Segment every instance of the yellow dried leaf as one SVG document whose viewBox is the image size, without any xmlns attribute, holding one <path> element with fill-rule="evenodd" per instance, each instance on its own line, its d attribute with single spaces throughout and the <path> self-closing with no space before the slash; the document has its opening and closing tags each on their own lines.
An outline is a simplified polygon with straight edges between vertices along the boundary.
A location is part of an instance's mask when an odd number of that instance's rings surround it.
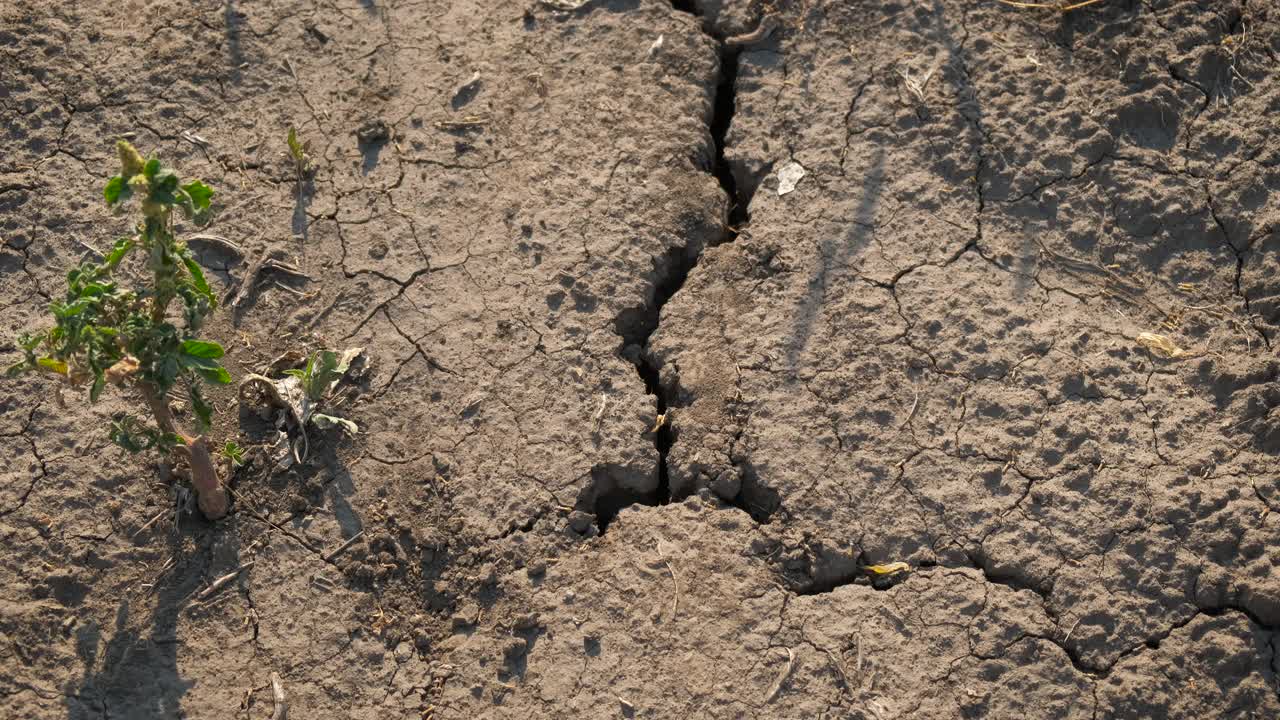
<svg viewBox="0 0 1280 720">
<path fill-rule="evenodd" d="M 867 572 L 878 575 L 890 575 L 911 570 L 910 567 L 906 562 L 896 562 L 887 564 L 879 565 L 862 566 L 861 569 Z"/>
<path fill-rule="evenodd" d="M 105 377 L 108 382 L 119 385 L 130 379 L 137 374 L 140 368 L 139 361 L 135 358 L 131 356 L 126 356 L 105 371 Z"/>
<path fill-rule="evenodd" d="M 1166 358 L 1177 358 L 1188 354 L 1185 350 L 1179 347 L 1167 336 L 1154 333 L 1144 332 L 1136 336 L 1136 341 L 1155 355 Z"/>
</svg>

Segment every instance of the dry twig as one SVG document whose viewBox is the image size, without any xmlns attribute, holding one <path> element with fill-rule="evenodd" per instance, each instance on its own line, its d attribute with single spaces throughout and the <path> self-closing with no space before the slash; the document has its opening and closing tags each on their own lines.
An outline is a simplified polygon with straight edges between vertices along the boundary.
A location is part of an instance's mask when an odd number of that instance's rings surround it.
<svg viewBox="0 0 1280 720">
<path fill-rule="evenodd" d="M 913 403 L 906 419 L 900 424 L 898 429 L 901 430 L 908 426 L 916 415 L 920 398 L 918 389 L 916 389 Z"/>
<path fill-rule="evenodd" d="M 349 549 L 359 541 L 364 536 L 364 531 L 361 530 L 350 538 L 339 547 L 321 558 L 326 562 L 331 562 Z"/>
<path fill-rule="evenodd" d="M 195 234 L 187 238 L 188 244 L 192 241 L 201 241 L 216 245 L 229 252 L 238 256 L 243 256 L 245 251 L 237 244 L 221 236 L 209 234 Z"/>
<path fill-rule="evenodd" d="M 774 681 L 766 695 L 764 701 L 766 704 L 772 701 L 781 689 L 783 685 L 790 676 L 794 668 L 795 652 L 789 648 L 784 648 L 788 655 L 786 665 L 783 670 Z"/>
<path fill-rule="evenodd" d="M 729 37 L 724 40 L 724 44 L 729 47 L 742 47 L 759 43 L 769 38 L 778 25 L 776 17 L 772 15 L 765 15 L 759 22 L 755 30 L 751 32 Z"/>
<path fill-rule="evenodd" d="M 655 548 L 659 556 L 667 567 L 673 579 L 673 614 L 672 619 L 674 620 L 678 611 L 680 595 L 679 588 L 679 580 L 673 565 L 666 557 L 661 549 L 662 542 L 660 541 L 656 544 Z"/>
<path fill-rule="evenodd" d="M 283 683 L 278 673 L 272 672 L 270 676 L 274 705 L 274 709 L 271 720 L 286 720 L 288 709 L 287 697 L 285 693 Z"/>
<path fill-rule="evenodd" d="M 231 582 L 244 570 L 254 565 L 256 561 L 251 561 L 241 565 L 231 572 L 215 580 L 209 587 L 197 594 L 196 599 L 199 601 L 205 601 Z"/>
<path fill-rule="evenodd" d="M 1013 7 L 1028 9 L 1052 9 L 1064 13 L 1100 2 L 1102 0 L 1082 0 L 1078 2 L 1039 3 L 1035 2 L 1020 2 L 1016 0 L 997 0 L 1001 3 Z"/>
<path fill-rule="evenodd" d="M 243 280 L 238 287 L 227 304 L 234 313 L 238 312 L 242 305 L 248 298 L 256 287 L 262 274 L 267 271 L 275 271 L 310 281 L 310 277 L 295 265 L 284 261 L 285 255 L 282 250 L 275 250 L 261 256 L 250 265 Z"/>
</svg>

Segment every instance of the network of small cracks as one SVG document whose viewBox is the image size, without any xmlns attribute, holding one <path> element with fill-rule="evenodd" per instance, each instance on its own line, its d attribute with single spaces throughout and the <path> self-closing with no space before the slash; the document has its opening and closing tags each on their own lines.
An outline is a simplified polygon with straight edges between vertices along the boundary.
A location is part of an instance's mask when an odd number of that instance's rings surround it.
<svg viewBox="0 0 1280 720">
<path fill-rule="evenodd" d="M 287 17 L 268 14 L 270 24 L 260 31 L 229 3 L 225 10 L 203 16 L 198 15 L 186 23 L 164 20 L 149 30 L 148 41 L 166 30 L 187 31 L 194 23 L 210 31 L 210 43 L 225 33 L 229 37 L 245 29 L 254 40 L 264 40 L 276 36 Z M 66 147 L 68 130 L 78 114 L 90 113 L 101 108 L 128 108 L 138 103 L 115 99 L 117 94 L 106 94 L 94 103 L 79 103 L 68 94 L 55 92 L 48 79 L 40 73 L 28 73 L 29 77 L 41 86 L 49 97 L 57 99 L 63 118 L 50 152 L 34 163 L 33 169 L 59 155 L 71 157 L 89 171 L 89 163 Z M 226 176 L 262 168 L 253 162 L 232 162 L 219 155 L 211 155 L 205 145 L 193 141 L 184 134 L 167 133 L 148 123 L 145 117 L 135 117 L 134 124 L 161 141 L 190 143 L 210 161 L 221 166 Z M 389 192 L 399 186 L 404 177 L 406 164 L 429 165 L 461 170 L 480 170 L 507 161 L 502 158 L 479 164 L 452 163 L 417 157 L 402 158 L 398 147 L 390 143 L 398 170 L 397 179 L 391 185 L 375 188 L 384 193 L 392 204 L 391 212 L 406 216 L 396 209 Z M 381 18 L 386 37 L 362 57 L 368 58 L 388 48 L 394 51 L 402 44 L 392 37 L 391 20 L 398 6 L 390 2 L 372 12 Z M 310 113 L 312 126 L 322 129 L 326 127 L 327 114 L 319 113 L 295 73 L 294 91 Z M 246 95 L 238 95 L 219 75 L 218 92 L 221 102 L 241 103 L 266 90 L 256 87 Z M 165 90 L 159 99 L 181 104 L 180 114 L 191 128 L 199 128 L 212 114 L 193 116 L 186 111 L 190 98 L 168 99 Z M 36 291 L 48 299 L 48 295 L 30 267 L 31 256 L 29 247 L 14 248 L 23 255 L 22 269 L 30 278 Z M 88 70 L 92 64 L 77 51 L 65 56 L 66 60 Z M 324 149 L 321 154 L 326 155 L 340 132 L 327 131 L 322 134 Z M 306 27 L 313 27 L 319 11 L 313 10 L 297 17 Z M 338 220 L 336 209 L 332 214 L 309 216 L 308 224 L 320 219 Z M 3 187 L 3 191 L 33 189 L 37 186 L 29 183 Z M 28 68 L 7 49 L 3 54 L 13 61 L 12 66 L 22 69 Z M 337 202 L 348 196 L 366 189 L 362 188 L 333 194 Z M 386 277 L 376 271 L 350 271 L 343 266 L 348 278 L 364 273 Z M 424 99 L 394 124 L 402 124 L 413 111 L 429 102 Z M 341 9 L 329 6 L 330 11 L 341 14 Z M 344 239 L 342 246 L 345 261 L 346 244 Z M 64 86 L 75 87 L 76 83 L 66 82 Z M 347 222 L 368 222 L 371 218 Z M 419 240 L 414 229 L 414 241 Z"/>
<path fill-rule="evenodd" d="M 1178 621 L 1170 627 L 1121 651 L 1115 659 L 1106 663 L 1092 663 L 1082 659 L 1079 648 L 1066 642 L 1070 634 L 1050 600 L 1056 572 L 1070 562 L 1079 563 L 1095 558 L 1090 564 L 1104 565 L 1107 554 L 1120 538 L 1135 533 L 1149 533 L 1157 526 L 1165 526 L 1173 536 L 1181 538 L 1180 529 L 1173 521 L 1138 522 L 1131 527 L 1114 530 L 1105 548 L 1076 557 L 1061 555 L 1056 569 L 1042 578 L 998 575 L 990 570 L 983 547 L 987 536 L 999 529 L 1010 514 L 1020 512 L 1028 523 L 1035 520 L 1021 511 L 1021 505 L 1035 486 L 1092 464 L 1088 463 L 1062 466 L 1049 475 L 1041 476 L 1018 467 L 1018 455 L 992 455 L 986 452 L 960 452 L 959 434 L 963 430 L 966 411 L 964 400 L 973 384 L 979 382 L 999 382 L 1000 378 L 981 380 L 969 379 L 961 395 L 959 420 L 954 431 L 956 451 L 915 441 L 918 446 L 897 464 L 894 485 L 903 488 L 913 499 L 923 517 L 935 516 L 946 528 L 945 537 L 968 557 L 970 567 L 981 571 L 988 582 L 1005 585 L 1016 590 L 1030 590 L 1040 597 L 1046 613 L 1058 629 L 1060 636 L 1042 638 L 1061 647 L 1080 671 L 1095 674 L 1106 674 L 1115 663 L 1146 646 L 1157 645 L 1173 630 L 1186 624 L 1196 616 Z M 906 478 L 906 469 L 914 459 L 927 450 L 934 450 L 962 460 L 975 458 L 1003 465 L 1006 472 L 1012 470 L 1026 482 L 1018 498 L 1002 511 L 991 529 L 981 538 L 970 537 L 962 528 L 953 527 L 944 514 L 940 514 L 918 495 Z M 1199 608 L 1197 615 L 1232 609 L 1247 613 L 1258 625 L 1272 631 L 1276 629 L 1264 624 L 1249 607 L 1235 604 Z M 800 591 L 805 594 L 822 593 L 856 581 L 858 576 L 853 575 L 822 586 L 812 586 Z M 1049 409 L 1073 400 L 1067 397 L 1053 403 L 1045 396 L 1045 407 L 1038 422 L 1038 429 L 1043 431 Z M 1132 472 L 1141 474 L 1169 464 L 1168 459 L 1156 453 L 1163 463 L 1129 468 Z M 1271 508 L 1271 503 L 1253 481 L 1254 492 L 1264 507 Z M 853 543 L 859 559 L 869 557 L 860 538 Z M 1131 397 L 1115 397 L 1110 399 L 1141 402 L 1142 395 Z M 941 562 L 924 563 L 924 567 L 954 567 Z M 1196 593 L 1192 588 L 1187 597 L 1195 597 Z M 833 429 L 839 436 L 840 430 L 837 424 Z"/>
<path fill-rule="evenodd" d="M 983 254 L 978 242 L 981 238 L 981 232 L 980 217 L 977 226 L 977 237 L 958 252 L 952 257 L 943 263 L 944 266 L 953 262 L 962 254 L 971 251 L 975 251 L 978 255 L 983 255 L 983 259 L 999 267 L 1001 267 Z M 925 267 L 929 263 L 920 263 L 922 264 L 901 271 L 898 275 L 893 278 L 892 282 L 888 284 L 889 288 L 895 291 L 894 294 L 895 301 L 897 301 L 896 288 L 897 281 L 903 277 L 920 268 Z M 1201 611 L 1175 626 L 1170 628 L 1169 632 L 1172 632 L 1173 630 L 1183 626 L 1192 620 L 1200 614 L 1211 614 L 1219 610 L 1207 609 Z M 399 282 L 396 284 L 400 286 L 400 291 L 397 295 L 398 298 L 400 294 L 401 296 L 406 288 L 418 279 L 418 275 L 416 274 L 407 281 L 402 284 Z M 425 360 L 432 362 L 428 356 L 423 352 L 421 347 L 418 347 L 417 342 L 405 337 L 405 339 L 415 346 L 417 352 L 422 354 Z M 1006 580 L 994 580 L 988 576 L 988 581 L 993 583 L 1010 585 L 1011 587 L 1017 582 Z M 377 309 L 364 320 L 366 321 L 378 312 L 382 312 L 388 316 L 390 320 L 390 313 L 387 313 L 385 304 Z M 981 211 L 982 200 L 981 193 L 981 187 L 978 186 L 977 191 L 979 206 L 979 214 Z M 380 275 L 375 271 L 368 271 L 372 274 L 378 275 L 385 279 L 392 280 L 381 275 Z M 300 539 L 294 536 L 294 539 L 306 547 L 305 543 Z M 1140 652 L 1143 646 L 1136 646 L 1135 652 Z M 35 448 L 33 442 L 33 449 L 38 459 L 39 455 Z M 1239 276 L 1239 272 L 1237 272 L 1237 287 L 1238 289 Z M 1224 610 L 1237 610 L 1237 608 L 1231 608 L 1229 607 Z M 432 269 L 429 268 L 422 271 L 424 273 L 428 272 Z M 1215 213 L 1214 219 L 1221 224 Z M 348 273 L 348 277 L 359 273 Z M 1243 263 L 1243 257 L 1240 255 L 1240 262 Z M 935 359 L 933 363 L 936 369 L 937 364 Z M 1276 642 L 1274 636 L 1272 640 L 1273 644 Z M 313 549 L 308 547 L 310 551 L 317 552 Z M 1167 637 L 1169 633 L 1165 633 L 1163 637 Z M 1241 612 L 1247 612 L 1246 610 L 1240 609 Z M 901 306 L 899 303 L 899 309 L 901 313 Z M 43 461 L 41 461 L 42 469 L 43 467 Z M 345 252 L 345 243 L 344 245 L 344 254 Z M 24 425 L 24 434 L 26 429 Z M 1038 275 L 1036 280 L 1039 281 Z M 398 332 L 401 330 L 397 327 Z M 1273 656 L 1273 658 L 1273 664 L 1275 661 Z M 405 334 L 402 331 L 401 335 Z M 415 241 L 416 239 L 416 232 L 415 234 Z M 29 442 L 31 440 L 28 436 Z M 906 319 L 904 315 L 904 320 Z"/>
<path fill-rule="evenodd" d="M 1048 601 L 1048 591 L 1040 585 L 1013 578 L 998 577 L 986 568 L 979 550 L 979 554 L 970 554 L 970 566 L 981 571 L 988 583 L 1004 585 L 1016 590 L 1031 590 L 1039 596 L 1046 612 L 1058 628 L 1058 636 L 1044 637 L 1029 634 L 1013 642 L 1036 638 L 1049 642 L 1061 649 L 1077 670 L 1096 679 L 1105 677 L 1117 663 L 1146 649 L 1156 647 L 1173 632 L 1203 615 L 1215 615 L 1230 611 L 1244 613 L 1254 623 L 1273 633 L 1271 643 L 1276 643 L 1276 628 L 1265 625 L 1248 607 L 1228 604 L 1219 606 L 1197 608 L 1195 612 L 1169 626 L 1155 635 L 1125 649 L 1109 662 L 1100 664 L 1087 662 L 1082 659 L 1078 647 L 1068 644 L 1062 625 Z M 924 267 L 935 266 L 946 267 L 967 253 L 973 252 L 986 262 L 1004 272 L 1017 272 L 992 258 L 982 248 L 983 231 L 982 214 L 987 203 L 981 181 L 982 170 L 986 163 L 984 148 L 993 142 L 978 116 L 965 115 L 982 139 L 975 147 L 977 170 L 974 174 L 975 214 L 974 221 L 975 233 L 973 238 L 942 263 L 923 262 L 901 269 L 889 282 L 878 282 L 864 277 L 869 283 L 890 291 L 906 328 L 902 335 L 894 340 L 903 342 L 922 356 L 928 358 L 932 370 L 940 374 L 961 377 L 970 383 L 985 380 L 999 381 L 1016 370 L 1026 359 L 1012 366 L 999 376 L 992 378 L 976 378 L 942 368 L 928 348 L 918 346 L 910 340 L 910 331 L 913 323 L 906 313 L 897 292 L 898 281 Z M 1121 159 L 1105 152 L 1076 172 L 1037 183 L 1034 187 L 1013 200 L 1034 196 L 1052 185 L 1081 178 L 1105 161 Z M 1206 184 L 1206 205 L 1237 258 L 1235 293 L 1241 298 L 1248 314 L 1248 299 L 1241 290 L 1239 280 L 1244 264 L 1244 253 L 1230 241 L 1230 235 L 1215 210 L 1212 197 Z M 1171 461 L 1161 451 L 1157 432 L 1159 423 L 1158 418 L 1140 395 L 1121 399 L 1135 401 L 1141 406 L 1150 423 L 1152 449 L 1157 457 L 1166 464 Z M 1030 494 L 1034 485 L 1066 471 L 1061 468 L 1049 478 L 1039 477 L 1020 468 L 1012 467 L 1026 482 L 1024 489 L 1013 505 L 1006 509 L 1005 514 L 1018 511 L 1021 504 Z M 1060 291 L 1081 299 L 1079 295 L 1063 288 L 1049 286 L 1043 282 L 1038 269 L 1031 277 L 1045 293 L 1045 303 L 1050 292 Z M 961 60 L 957 65 L 965 78 L 968 89 L 976 95 L 965 63 Z M 1046 406 L 1039 423 L 1042 430 L 1049 410 L 1053 405 L 1043 391 L 1037 390 L 1042 395 Z M 1126 532 L 1135 532 L 1143 528 L 1116 531 L 1107 547 L 1101 551 L 1104 555 L 1114 542 Z M 858 100 L 870 80 L 857 90 L 847 113 L 851 115 Z M 1250 318 L 1250 323 L 1266 345 L 1270 346 L 1268 335 Z M 1000 458 L 992 457 L 987 459 L 1005 461 L 1010 466 L 1016 465 L 1016 458 Z M 1204 104 L 1196 111 L 1196 118 L 1208 105 L 1209 97 L 1206 91 Z M 1148 373 L 1145 391 L 1148 391 L 1153 370 Z M 900 483 L 904 470 L 904 463 L 898 465 Z M 1182 80 L 1171 67 L 1170 73 L 1176 80 Z M 1270 508 L 1269 503 L 1259 493 L 1259 498 Z M 853 134 L 847 132 L 846 146 Z M 956 434 L 960 433 L 960 425 L 956 425 Z M 837 428 L 836 436 L 838 441 L 841 437 Z M 848 116 L 846 116 L 846 131 L 848 131 Z M 840 158 L 843 167 L 844 152 Z M 1096 715 L 1096 688 L 1095 684 L 1095 711 Z"/>
<path fill-rule="evenodd" d="M 20 495 L 15 505 L 8 508 L 0 508 L 0 518 L 7 516 L 23 508 L 40 480 L 48 476 L 48 471 L 45 458 L 41 454 L 31 430 L 36 412 L 40 409 L 42 403 L 36 403 L 31 409 L 19 430 L 12 433 L 0 433 L 0 438 L 22 437 L 28 444 L 32 455 L 36 460 L 39 466 L 39 473 L 32 476 L 26 488 Z"/>
<path fill-rule="evenodd" d="M 1217 617 L 1229 612 L 1240 613 L 1253 625 L 1268 633 L 1270 637 L 1268 641 L 1272 648 L 1280 647 L 1280 628 L 1265 623 L 1249 608 L 1233 603 L 1197 607 L 1180 619 L 1170 624 L 1151 636 L 1123 649 L 1106 663 L 1091 663 L 1082 658 L 1079 648 L 1069 643 L 1069 631 L 1065 632 L 1059 617 L 1047 598 L 1047 592 L 1037 585 L 1026 583 L 1017 578 L 1000 576 L 985 568 L 980 558 L 974 556 L 969 565 L 956 565 L 937 563 L 921 564 L 920 570 L 976 570 L 981 573 L 985 587 L 982 608 L 969 620 L 969 627 L 976 622 L 989 602 L 991 586 L 1002 586 L 1014 592 L 1030 591 L 1038 597 L 1041 608 L 1057 630 L 1055 634 L 1023 632 L 1002 645 L 1002 649 L 1006 651 L 1022 641 L 1036 640 L 1050 643 L 1059 649 L 1077 672 L 1096 683 L 1107 678 L 1115 668 L 1125 661 L 1146 652 L 1158 650 L 1163 642 L 1176 632 L 1201 617 Z M 968 654 L 951 660 L 948 678 L 957 663 L 970 657 L 982 660 L 1002 657 L 1003 653 L 988 655 L 978 653 L 973 646 L 973 636 L 969 635 L 970 648 Z M 824 594 L 849 583 L 840 583 L 820 591 Z M 906 578 L 902 583 L 909 584 L 917 582 L 914 575 Z M 1271 663 L 1274 670 L 1277 658 L 1273 649 Z M 785 618 L 786 605 L 784 601 L 781 617 Z M 803 596 L 817 593 L 802 591 Z M 781 623 L 775 635 L 783 629 Z"/>
</svg>

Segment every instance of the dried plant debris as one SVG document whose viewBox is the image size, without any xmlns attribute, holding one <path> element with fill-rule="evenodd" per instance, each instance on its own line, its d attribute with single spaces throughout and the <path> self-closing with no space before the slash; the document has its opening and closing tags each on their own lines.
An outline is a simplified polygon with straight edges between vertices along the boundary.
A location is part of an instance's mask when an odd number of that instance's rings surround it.
<svg viewBox="0 0 1280 720">
<path fill-rule="evenodd" d="M 889 576 L 904 572 L 910 571 L 910 566 L 904 562 L 893 562 L 893 563 L 862 566 L 861 569 L 869 574 L 881 576 Z"/>
<path fill-rule="evenodd" d="M 807 171 L 800 163 L 792 161 L 783 166 L 778 172 L 778 186 L 777 195 L 783 196 L 795 190 L 800 180 L 804 178 Z"/>
<path fill-rule="evenodd" d="M 272 378 L 259 374 L 248 374 L 240 384 L 240 395 L 242 403 L 252 389 L 257 389 L 270 405 L 279 410 L 274 422 L 281 436 L 276 445 L 275 458 L 279 466 L 286 467 L 294 462 L 303 463 L 309 451 L 306 426 L 310 424 L 321 430 L 337 427 L 353 435 L 358 432 L 358 427 L 354 422 L 330 413 L 320 412 L 320 408 L 328 409 L 335 404 L 333 392 L 341 381 L 354 369 L 361 369 L 368 363 L 364 348 L 348 348 L 340 354 L 331 350 L 320 350 L 313 353 L 302 368 L 286 369 L 282 378 Z M 278 361 L 272 364 L 273 369 L 279 365 Z"/>
<path fill-rule="evenodd" d="M 1136 342 L 1156 356 L 1168 359 L 1174 359 L 1189 356 L 1188 352 L 1180 347 L 1168 336 L 1149 332 L 1142 332 L 1135 338 Z"/>
</svg>

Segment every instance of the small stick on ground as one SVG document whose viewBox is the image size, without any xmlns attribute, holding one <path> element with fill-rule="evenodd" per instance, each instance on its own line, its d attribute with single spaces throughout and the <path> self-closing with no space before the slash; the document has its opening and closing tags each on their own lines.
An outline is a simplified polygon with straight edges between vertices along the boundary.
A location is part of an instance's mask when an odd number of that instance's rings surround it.
<svg viewBox="0 0 1280 720">
<path fill-rule="evenodd" d="M 287 263 L 275 258 L 269 258 L 263 265 L 263 270 L 273 270 L 305 280 L 310 281 L 312 278 L 295 265 L 291 263 Z"/>
<path fill-rule="evenodd" d="M 137 537 L 163 517 L 169 510 L 165 509 L 158 512 L 155 516 L 136 531 L 131 537 L 132 539 Z"/>
<path fill-rule="evenodd" d="M 287 697 L 285 693 L 282 680 L 278 673 L 272 672 L 270 676 L 274 706 L 274 710 L 271 720 L 286 720 L 288 709 Z"/>
<path fill-rule="evenodd" d="M 315 293 L 307 293 L 288 286 L 278 281 L 273 282 L 273 284 L 276 288 L 299 297 L 307 298 Z"/>
<path fill-rule="evenodd" d="M 143 584 L 143 587 L 149 587 L 152 592 L 158 585 L 160 580 L 172 567 L 176 566 L 175 558 L 176 556 L 171 555 L 156 574 L 152 582 L 150 583 Z"/>
<path fill-rule="evenodd" d="M 858 689 L 860 690 L 864 684 L 863 671 L 864 667 L 863 660 L 863 650 L 861 634 L 859 632 L 856 636 L 856 672 L 859 677 L 859 684 Z"/>
<path fill-rule="evenodd" d="M 238 312 L 241 306 L 248 298 L 257 286 L 261 276 L 265 271 L 272 270 L 306 280 L 311 280 L 310 276 L 294 265 L 284 261 L 285 255 L 283 251 L 278 249 L 261 256 L 250 265 L 243 280 L 230 298 L 230 302 L 226 303 L 234 313 Z"/>
<path fill-rule="evenodd" d="M 188 244 L 192 241 L 200 241 L 209 243 L 217 246 L 232 254 L 243 257 L 244 253 L 243 249 L 237 244 L 221 236 L 208 234 L 196 234 L 188 237 Z"/>
<path fill-rule="evenodd" d="M 823 651 L 827 654 L 831 661 L 833 666 L 841 678 L 845 690 L 851 691 L 854 689 L 850 681 L 848 673 L 845 667 L 843 659 L 833 650 L 824 646 L 820 646 Z"/>
<path fill-rule="evenodd" d="M 1065 644 L 1069 639 L 1071 635 L 1078 626 L 1084 617 L 1082 615 L 1072 626 L 1067 632 L 1063 638 L 1062 643 Z"/>
<path fill-rule="evenodd" d="M 82 240 L 78 237 L 73 235 L 72 238 L 77 244 L 99 257 L 104 257 L 102 252 L 92 245 Z"/>
<path fill-rule="evenodd" d="M 774 681 L 765 697 L 764 702 L 767 703 L 771 702 L 776 696 L 793 671 L 795 654 L 793 650 L 789 648 L 784 648 L 788 655 L 787 663 L 783 670 Z"/>
<path fill-rule="evenodd" d="M 1013 7 L 1028 9 L 1052 9 L 1063 13 L 1094 4 L 1102 0 L 1083 0 L 1069 4 L 1065 2 L 1053 3 L 1031 2 L 1022 2 L 1015 0 L 997 0 L 1003 4 Z"/>
<path fill-rule="evenodd" d="M 326 562 L 331 562 L 349 549 L 359 541 L 364 536 L 364 531 L 362 530 L 350 538 L 339 547 L 331 552 L 321 557 Z"/>
<path fill-rule="evenodd" d="M 724 44 L 728 47 L 744 47 L 760 43 L 768 39 L 778 25 L 776 17 L 772 15 L 765 15 L 760 20 L 755 30 L 742 34 L 729 37 L 724 40 Z"/>
<path fill-rule="evenodd" d="M 920 78 L 913 78 L 909 69 L 905 72 L 898 70 L 894 70 L 902 79 L 904 84 L 907 89 L 917 100 L 922 106 L 927 104 L 925 89 L 929 81 L 938 68 L 933 67 Z"/>
<path fill-rule="evenodd" d="M 915 397 L 907 418 L 903 422 L 898 429 L 901 430 L 905 428 L 910 424 L 914 417 L 918 408 L 919 398 L 919 392 L 917 388 L 915 391 Z"/>
<path fill-rule="evenodd" d="M 244 277 L 239 286 L 224 299 L 224 304 L 230 307 L 233 311 L 237 311 L 248 294 L 256 284 L 268 255 L 262 255 L 257 258 L 248 268 Z"/>
<path fill-rule="evenodd" d="M 215 580 L 209 587 L 197 594 L 196 599 L 199 601 L 204 601 L 232 582 L 242 571 L 253 566 L 256 561 L 251 561 L 243 564 L 231 572 Z"/>
<path fill-rule="evenodd" d="M 673 583 L 673 600 L 672 619 L 674 620 L 678 612 L 680 594 L 679 591 L 679 581 L 673 564 L 666 558 L 661 549 L 661 542 L 659 542 L 655 548 L 659 556 L 667 567 L 672 577 Z"/>
</svg>

